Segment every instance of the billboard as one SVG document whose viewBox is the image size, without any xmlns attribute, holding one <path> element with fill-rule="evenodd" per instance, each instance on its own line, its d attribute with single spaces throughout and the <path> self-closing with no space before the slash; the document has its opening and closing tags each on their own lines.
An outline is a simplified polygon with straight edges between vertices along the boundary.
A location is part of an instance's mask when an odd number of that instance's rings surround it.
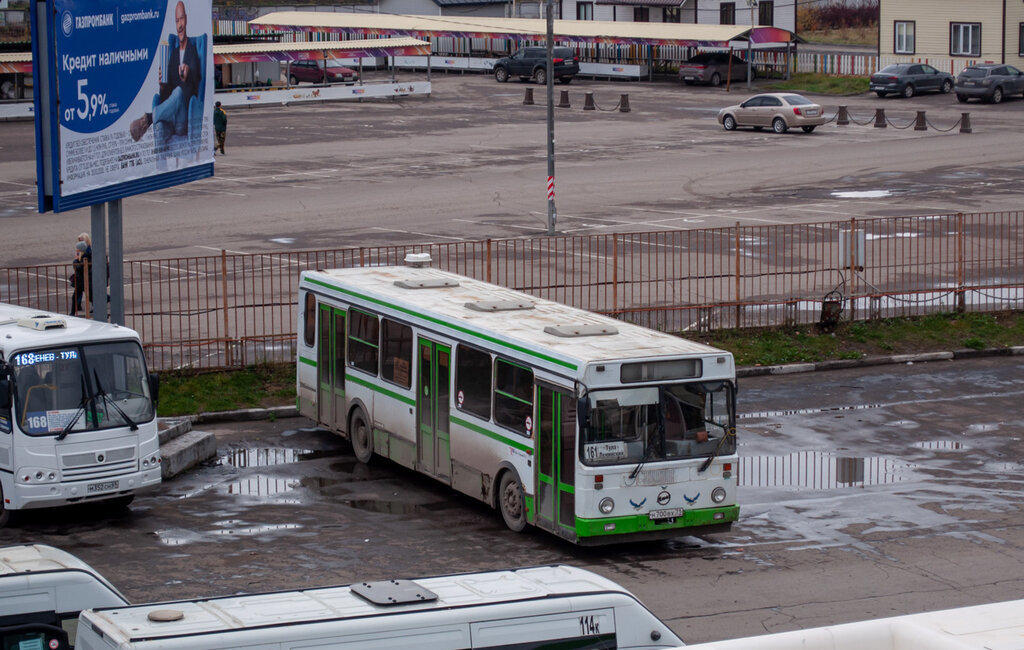
<svg viewBox="0 0 1024 650">
<path fill-rule="evenodd" d="M 69 210 L 213 176 L 213 128 L 212 0 L 39 0 L 32 6 L 33 66 L 38 78 L 35 96 L 37 164 L 40 212 Z"/>
</svg>

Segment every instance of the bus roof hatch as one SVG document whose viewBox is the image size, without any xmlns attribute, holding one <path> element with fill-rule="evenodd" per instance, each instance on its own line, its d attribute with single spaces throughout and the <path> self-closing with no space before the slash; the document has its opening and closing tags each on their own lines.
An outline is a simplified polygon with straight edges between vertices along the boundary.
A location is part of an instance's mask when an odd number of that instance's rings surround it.
<svg viewBox="0 0 1024 650">
<path fill-rule="evenodd" d="M 437 601 L 438 597 L 436 593 L 422 587 L 414 581 L 401 579 L 394 579 L 383 581 L 358 583 L 350 586 L 351 592 L 376 605 L 387 606 Z"/>
</svg>

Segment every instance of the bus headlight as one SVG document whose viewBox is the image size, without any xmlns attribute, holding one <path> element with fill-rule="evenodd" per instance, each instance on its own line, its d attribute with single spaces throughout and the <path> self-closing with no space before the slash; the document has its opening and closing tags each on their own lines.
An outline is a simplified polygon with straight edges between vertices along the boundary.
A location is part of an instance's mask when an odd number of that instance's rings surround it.
<svg viewBox="0 0 1024 650">
<path fill-rule="evenodd" d="M 725 489 L 722 487 L 716 487 L 711 494 L 712 501 L 715 503 L 722 503 L 725 499 L 727 494 Z"/>
<path fill-rule="evenodd" d="M 609 514 L 613 511 L 614 507 L 614 503 L 613 499 L 609 497 L 604 497 L 599 503 L 599 510 L 604 514 Z"/>
</svg>

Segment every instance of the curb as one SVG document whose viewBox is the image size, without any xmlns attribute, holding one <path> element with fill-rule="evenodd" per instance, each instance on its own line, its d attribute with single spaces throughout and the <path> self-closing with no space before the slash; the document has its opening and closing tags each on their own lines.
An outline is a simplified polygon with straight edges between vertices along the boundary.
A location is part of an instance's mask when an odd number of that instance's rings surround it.
<svg viewBox="0 0 1024 650">
<path fill-rule="evenodd" d="M 857 368 L 883 365 L 900 364 L 1006 356 L 1024 356 L 1024 346 L 1012 346 L 1005 348 L 996 348 L 979 350 L 967 349 L 952 351 L 869 357 L 858 359 L 832 360 L 819 362 L 786 364 L 767 366 L 750 366 L 737 368 L 737 377 L 749 377 L 792 374 L 807 372 Z"/>
</svg>

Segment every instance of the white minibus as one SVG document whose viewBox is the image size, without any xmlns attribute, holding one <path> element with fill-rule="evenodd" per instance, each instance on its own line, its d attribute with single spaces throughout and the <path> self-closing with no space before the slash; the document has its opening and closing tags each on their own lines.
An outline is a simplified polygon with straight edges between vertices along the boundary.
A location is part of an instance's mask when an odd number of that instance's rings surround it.
<svg viewBox="0 0 1024 650">
<path fill-rule="evenodd" d="M 161 463 L 155 405 L 157 378 L 148 374 L 139 335 L 133 330 L 119 325 L 52 314 L 0 302 L 0 526 L 6 524 L 14 511 L 104 500 L 115 508 L 128 505 L 136 493 L 157 487 L 161 480 Z"/>
<path fill-rule="evenodd" d="M 572 648 L 578 650 L 645 649 L 678 647 L 683 642 L 626 589 L 589 571 L 562 565 L 405 580 L 390 580 L 304 590 L 235 596 L 83 611 L 79 622 L 77 650 L 215 650 L 357 649 L 412 648 L 419 650 Z"/>
</svg>

